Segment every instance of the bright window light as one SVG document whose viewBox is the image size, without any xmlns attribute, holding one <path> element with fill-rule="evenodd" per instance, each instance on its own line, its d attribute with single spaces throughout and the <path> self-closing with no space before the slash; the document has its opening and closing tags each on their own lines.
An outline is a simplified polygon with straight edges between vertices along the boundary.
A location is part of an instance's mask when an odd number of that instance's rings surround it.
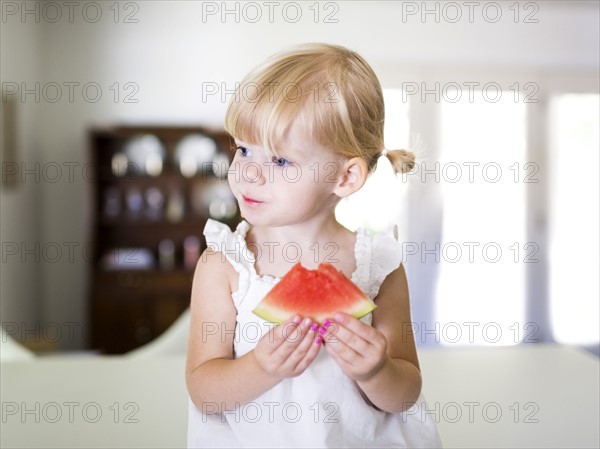
<svg viewBox="0 0 600 449">
<path fill-rule="evenodd" d="M 406 198 L 407 186 L 406 180 L 402 180 L 401 176 L 395 176 L 387 158 L 380 158 L 375 171 L 370 175 L 365 184 L 360 190 L 349 197 L 341 200 L 336 209 L 336 216 L 340 223 L 353 231 L 360 227 L 364 227 L 373 232 L 379 232 L 400 221 L 404 210 Z M 402 91 L 398 89 L 384 89 L 385 113 L 386 118 L 384 132 L 385 145 L 387 149 L 407 149 L 409 137 L 408 108 L 408 101 L 402 101 Z"/>
<path fill-rule="evenodd" d="M 549 140 L 551 149 L 549 164 L 551 168 L 550 185 L 550 202 L 549 277 L 551 322 L 555 340 L 567 344 L 591 344 L 599 342 L 599 286 L 598 275 L 600 271 L 599 256 L 599 177 L 598 170 L 600 165 L 599 148 L 600 96 L 596 94 L 567 94 L 556 97 L 551 104 L 551 135 Z"/>
<path fill-rule="evenodd" d="M 514 102 L 512 96 L 505 95 L 498 102 L 492 102 L 480 92 L 475 92 L 474 97 L 464 96 L 457 102 L 442 102 L 441 107 L 441 156 L 438 165 L 434 162 L 427 162 L 427 182 L 440 182 L 443 199 L 442 238 L 439 247 L 439 276 L 436 291 L 436 321 L 441 343 L 447 345 L 479 344 L 484 345 L 509 345 L 518 343 L 533 332 L 523 320 L 525 312 L 525 259 L 535 257 L 536 245 L 525 241 L 525 177 L 535 171 L 535 166 L 525 164 L 525 104 Z M 448 98 L 458 98 L 449 92 Z"/>
</svg>

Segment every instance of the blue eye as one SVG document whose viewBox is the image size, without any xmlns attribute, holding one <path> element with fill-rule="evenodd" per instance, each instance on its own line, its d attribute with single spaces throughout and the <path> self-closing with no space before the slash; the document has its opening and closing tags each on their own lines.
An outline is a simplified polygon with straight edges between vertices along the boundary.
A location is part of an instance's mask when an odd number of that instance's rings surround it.
<svg viewBox="0 0 600 449">
<path fill-rule="evenodd" d="M 278 166 L 281 167 L 285 167 L 290 165 L 290 161 L 287 160 L 283 158 L 279 158 L 275 156 L 272 157 L 272 162 Z"/>
<path fill-rule="evenodd" d="M 247 156 L 249 151 L 247 148 L 241 146 L 237 146 L 236 149 L 237 150 L 239 150 L 242 155 L 243 156 Z"/>
</svg>

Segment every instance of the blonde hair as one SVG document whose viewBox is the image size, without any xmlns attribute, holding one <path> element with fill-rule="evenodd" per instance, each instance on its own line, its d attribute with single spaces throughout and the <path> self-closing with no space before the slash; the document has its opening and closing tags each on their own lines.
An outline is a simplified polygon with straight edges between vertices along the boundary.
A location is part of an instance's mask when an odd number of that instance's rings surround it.
<svg viewBox="0 0 600 449">
<path fill-rule="evenodd" d="M 386 154 L 396 173 L 404 173 L 413 169 L 415 159 L 413 154 L 406 150 L 384 150 L 383 130 L 384 126 L 384 103 L 382 89 L 376 76 L 369 64 L 358 54 L 341 46 L 317 43 L 300 45 L 282 53 L 275 54 L 248 74 L 238 87 L 226 113 L 225 129 L 233 137 L 249 143 L 260 144 L 277 155 L 281 143 L 292 126 L 297 124 L 320 145 L 345 158 L 362 157 L 367 163 L 369 171 L 373 170 L 380 156 Z"/>
</svg>

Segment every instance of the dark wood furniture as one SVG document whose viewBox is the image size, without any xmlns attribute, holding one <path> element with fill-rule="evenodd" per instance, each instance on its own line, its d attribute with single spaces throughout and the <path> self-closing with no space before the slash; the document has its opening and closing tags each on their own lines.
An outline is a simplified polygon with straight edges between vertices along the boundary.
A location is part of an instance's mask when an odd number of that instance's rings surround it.
<svg viewBox="0 0 600 449">
<path fill-rule="evenodd" d="M 165 331 L 189 305 L 193 270 L 189 257 L 185 265 L 183 245 L 187 238 L 196 236 L 200 254 L 206 247 L 202 232 L 207 219 L 214 218 L 227 223 L 233 228 L 240 218 L 235 201 L 225 208 L 222 203 L 223 194 L 229 192 L 226 175 L 226 168 L 232 156 L 230 140 L 228 134 L 195 127 L 120 127 L 107 129 L 94 129 L 89 132 L 93 160 L 90 166 L 90 179 L 93 183 L 91 280 L 90 278 L 90 334 L 91 348 L 107 354 L 123 353 L 147 343 Z M 183 175 L 175 153 L 181 140 L 189 135 L 205 136 L 216 142 L 218 166 L 212 163 L 203 164 L 195 174 Z M 123 164 L 129 144 L 141 136 L 153 136 L 159 140 L 165 152 L 161 170 L 154 159 L 152 166 L 147 167 L 152 174 L 140 172 L 139 167 L 130 160 Z M 159 247 L 165 240 L 167 249 L 173 249 L 171 257 L 161 258 Z M 216 195 L 221 197 L 214 206 L 210 201 Z M 227 216 L 212 213 L 228 209 Z"/>
</svg>

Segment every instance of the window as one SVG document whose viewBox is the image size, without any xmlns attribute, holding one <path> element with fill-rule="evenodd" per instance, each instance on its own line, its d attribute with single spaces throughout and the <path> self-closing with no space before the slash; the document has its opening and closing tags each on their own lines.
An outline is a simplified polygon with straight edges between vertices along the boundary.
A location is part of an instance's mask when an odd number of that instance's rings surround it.
<svg viewBox="0 0 600 449">
<path fill-rule="evenodd" d="M 525 188 L 524 177 L 536 167 L 525 165 L 525 105 L 506 97 L 495 103 L 485 101 L 483 95 L 475 95 L 473 100 L 465 96 L 455 103 L 443 102 L 441 106 L 441 159 L 435 166 L 427 165 L 428 183 L 435 177 L 441 188 L 443 200 L 442 240 L 439 245 L 439 278 L 435 297 L 437 326 L 442 344 L 515 344 L 519 342 L 525 310 L 525 267 L 522 259 L 530 256 L 535 247 L 525 241 Z"/>
<path fill-rule="evenodd" d="M 412 314 L 415 322 L 417 344 L 468 345 L 509 345 L 540 340 L 585 346 L 598 344 L 600 331 L 599 246 L 600 214 L 599 149 L 600 97 L 592 84 L 584 81 L 577 87 L 595 93 L 557 94 L 553 91 L 536 91 L 537 105 L 515 101 L 513 95 L 505 95 L 495 103 L 480 92 L 460 98 L 448 89 L 442 103 L 415 102 L 410 108 L 400 89 L 384 89 L 386 104 L 386 148 L 406 148 L 409 143 L 409 118 L 416 131 L 423 132 L 423 147 L 416 168 L 408 177 L 394 176 L 388 161 L 382 158 L 363 189 L 340 203 L 336 212 L 341 222 L 353 230 L 361 225 L 378 232 L 393 223 L 400 224 L 400 239 L 408 245 L 404 258 L 411 287 Z M 560 81 L 553 80 L 542 87 L 558 89 Z M 525 316 L 539 310 L 539 316 Z M 404 218 L 411 213 L 410 225 Z M 552 97 L 548 105 L 542 101 Z"/>
<path fill-rule="evenodd" d="M 551 116 L 549 145 L 550 149 L 549 162 L 551 172 L 549 181 L 550 193 L 549 251 L 550 316 L 555 341 L 562 343 L 583 345 L 597 343 L 599 339 L 599 286 L 598 275 L 600 271 L 599 256 L 599 169 L 600 165 L 599 150 L 600 96 L 595 94 L 566 94 L 554 97 L 550 107 Z"/>
</svg>

